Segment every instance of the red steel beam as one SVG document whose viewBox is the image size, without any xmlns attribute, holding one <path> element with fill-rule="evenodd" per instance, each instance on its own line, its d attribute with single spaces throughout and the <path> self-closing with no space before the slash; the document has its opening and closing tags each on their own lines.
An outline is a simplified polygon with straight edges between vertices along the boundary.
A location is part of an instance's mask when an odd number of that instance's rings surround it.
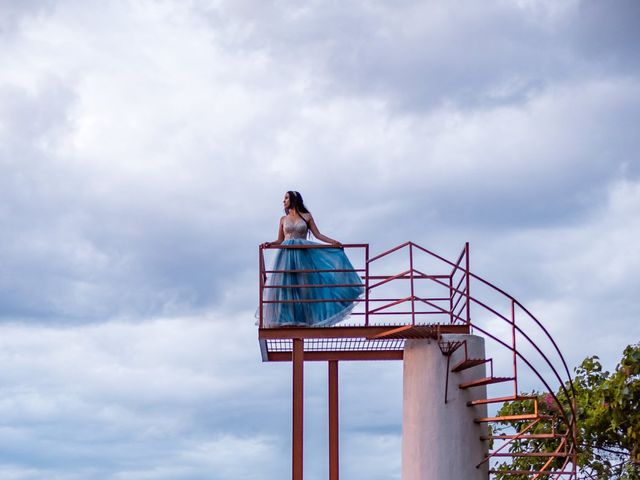
<svg viewBox="0 0 640 480">
<path fill-rule="evenodd" d="M 332 360 L 328 362 L 328 389 L 329 397 L 328 401 L 329 407 L 329 480 L 339 480 L 339 408 L 338 385 L 338 361 Z"/>
<path fill-rule="evenodd" d="M 367 338 L 369 339 L 378 339 L 386 337 L 390 335 L 397 334 L 409 330 L 414 327 L 412 326 L 414 325 L 404 325 L 399 327 L 390 329 L 384 332 L 373 335 L 370 337 Z"/>
<path fill-rule="evenodd" d="M 277 245 L 272 245 L 268 246 L 260 245 L 261 249 L 317 249 L 319 248 L 324 249 L 339 248 L 329 244 L 279 244 Z M 341 248 L 363 248 L 368 247 L 368 244 L 342 244 Z"/>
<path fill-rule="evenodd" d="M 293 398 L 292 447 L 292 480 L 303 480 L 303 405 L 304 401 L 303 394 L 304 351 L 304 340 L 298 338 L 293 340 Z"/>
<path fill-rule="evenodd" d="M 304 361 L 360 361 L 383 360 L 403 360 L 403 350 L 380 350 L 378 351 L 328 351 L 304 352 Z M 292 352 L 268 352 L 267 357 L 267 361 L 292 361 Z"/>
<path fill-rule="evenodd" d="M 381 333 L 386 332 L 395 327 L 385 326 L 365 326 L 343 327 L 336 327 L 313 328 L 305 327 L 259 328 L 259 339 L 283 339 L 306 338 L 369 338 Z M 434 325 L 416 325 L 412 331 L 419 331 L 424 334 L 432 334 L 436 336 L 438 333 L 443 334 L 469 334 L 469 325 L 432 324 Z"/>
<path fill-rule="evenodd" d="M 470 324 L 471 321 L 470 316 L 470 270 L 469 247 L 469 242 L 465 242 L 465 249 L 466 253 L 465 258 L 466 289 L 465 287 L 467 300 L 466 307 L 466 316 L 467 324 Z"/>
<path fill-rule="evenodd" d="M 369 316 L 368 314 L 369 310 L 370 292 L 369 281 L 370 283 L 369 272 L 369 248 L 368 243 L 365 249 L 365 276 L 364 280 L 365 284 L 365 293 L 364 297 L 365 307 L 365 325 L 368 326 L 369 324 Z"/>
</svg>

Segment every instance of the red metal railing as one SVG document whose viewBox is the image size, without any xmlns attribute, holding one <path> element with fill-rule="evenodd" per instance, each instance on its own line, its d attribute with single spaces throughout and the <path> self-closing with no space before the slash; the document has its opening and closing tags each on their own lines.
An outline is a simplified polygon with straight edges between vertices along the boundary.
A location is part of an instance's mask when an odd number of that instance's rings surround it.
<svg viewBox="0 0 640 480">
<path fill-rule="evenodd" d="M 447 316 L 450 323 L 470 323 L 469 274 L 465 273 L 456 278 L 461 262 L 465 262 L 465 272 L 468 272 L 468 244 L 463 250 L 450 273 L 432 274 L 427 274 L 417 268 L 415 257 L 416 250 L 428 253 L 439 260 L 448 262 L 443 258 L 411 242 L 405 242 L 368 260 L 368 269 L 371 270 L 374 265 L 404 248 L 408 249 L 409 268 L 397 274 L 369 275 L 368 280 L 379 280 L 375 283 L 369 283 L 370 293 L 386 284 L 400 280 L 410 280 L 409 295 L 395 298 L 375 297 L 370 296 L 370 302 L 378 302 L 382 304 L 371 310 L 367 310 L 364 315 L 389 315 L 410 317 L 410 321 L 401 322 L 407 324 L 425 324 L 434 322 L 418 321 L 425 316 Z M 443 286 L 445 293 L 440 296 L 421 295 L 422 290 L 417 289 L 419 281 L 431 282 L 436 285 Z M 406 303 L 410 304 L 410 311 L 390 311 L 391 308 Z M 416 305 L 424 307 L 421 311 L 417 309 Z M 464 287 L 460 288 L 463 283 Z"/>
<path fill-rule="evenodd" d="M 466 285 L 461 295 L 459 287 L 446 286 L 446 293 L 439 296 L 418 295 L 419 281 L 423 286 L 425 281 L 435 281 L 440 283 L 444 280 L 452 281 L 457 272 L 436 274 L 427 274 L 417 269 L 414 263 L 414 248 L 422 248 L 410 242 L 406 242 L 373 258 L 369 258 L 369 244 L 344 244 L 343 249 L 360 251 L 362 268 L 322 270 L 313 269 L 287 270 L 266 269 L 265 250 L 335 248 L 330 245 L 289 245 L 259 246 L 259 319 L 258 324 L 262 329 L 264 325 L 264 308 L 266 304 L 343 302 L 348 301 L 360 302 L 364 307 L 351 313 L 355 317 L 364 317 L 364 326 L 380 325 L 382 320 L 372 321 L 373 318 L 385 318 L 389 322 L 400 324 L 420 324 L 435 323 L 420 320 L 426 316 L 448 316 L 451 323 L 468 323 L 469 312 L 468 275 L 462 276 L 459 281 Z M 363 282 L 364 298 L 332 300 L 320 298 L 314 299 L 301 299 L 265 300 L 264 293 L 266 289 L 309 288 L 353 286 L 344 284 L 286 284 L 267 283 L 267 278 L 272 274 L 320 273 L 324 272 L 354 272 L 360 274 Z M 409 248 L 409 268 L 397 274 L 371 274 L 372 266 L 405 247 Z M 409 280 L 409 295 L 395 296 L 384 295 L 383 287 Z M 442 302 L 448 302 L 453 308 L 447 310 Z M 463 250 L 460 260 L 468 257 Z M 408 310 L 397 310 L 401 306 L 406 306 Z M 410 322 L 404 320 L 410 315 Z"/>
<path fill-rule="evenodd" d="M 576 475 L 576 415 L 574 402 L 575 392 L 568 366 L 555 341 L 541 322 L 515 298 L 490 282 L 470 271 L 469 244 L 465 245 L 457 259 L 453 262 L 412 242 L 406 242 L 369 259 L 369 244 L 346 244 L 344 249 L 360 249 L 364 260 L 364 266 L 351 270 L 362 275 L 364 291 L 364 299 L 352 299 L 361 302 L 362 311 L 354 311 L 351 315 L 364 317 L 364 326 L 381 325 L 375 318 L 391 318 L 394 325 L 422 325 L 432 323 L 424 320 L 438 316 L 447 320 L 435 323 L 465 324 L 510 352 L 513 375 L 513 396 L 504 399 L 518 399 L 518 365 L 526 365 L 553 398 L 563 422 L 570 433 L 566 442 L 560 444 L 567 459 L 560 471 L 549 470 L 545 475 Z M 271 248 L 332 248 L 328 245 L 283 245 L 270 247 L 260 247 L 259 255 L 260 275 L 260 314 L 259 325 L 263 327 L 264 288 L 285 288 L 284 285 L 266 285 L 268 274 L 285 272 L 265 269 L 264 250 Z M 400 274 L 375 273 L 376 268 L 400 253 L 404 249 L 408 250 L 408 268 L 399 268 Z M 451 269 L 443 273 L 427 274 L 417 267 L 417 254 L 436 260 L 440 270 L 443 266 Z M 408 294 L 388 294 L 384 289 L 409 281 Z M 445 294 L 428 295 L 428 286 L 440 288 Z M 496 303 L 507 302 L 507 311 L 502 313 Z M 560 391 L 569 401 L 567 405 L 558 398 L 556 391 Z M 495 325 L 496 320 L 506 325 L 500 333 Z M 472 307 L 479 309 L 476 316 L 472 319 Z M 303 300 L 282 300 L 281 303 L 298 302 Z M 312 270 L 301 270 L 297 273 L 319 272 Z M 299 288 L 314 288 L 314 285 L 304 285 Z M 544 465 L 543 470 L 550 468 L 550 461 Z M 475 297 L 471 295 L 472 282 L 474 292 L 478 292 Z M 482 289 L 486 290 L 485 295 L 479 298 Z M 572 471 L 564 472 L 570 463 Z M 497 457 L 504 454 L 493 452 Z M 320 299 L 304 301 L 327 301 Z M 525 327 L 525 321 L 531 328 Z"/>
</svg>

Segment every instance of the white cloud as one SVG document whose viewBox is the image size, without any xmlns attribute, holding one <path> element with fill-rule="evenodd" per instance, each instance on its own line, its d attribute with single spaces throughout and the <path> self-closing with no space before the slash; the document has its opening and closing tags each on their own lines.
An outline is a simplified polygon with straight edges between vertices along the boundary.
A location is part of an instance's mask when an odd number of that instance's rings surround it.
<svg viewBox="0 0 640 480">
<path fill-rule="evenodd" d="M 0 60 L 4 69 L 0 85 L 0 295 L 2 382 L 0 442 L 7 453 L 0 468 L 2 478 L 189 478 L 248 478 L 252 466 L 266 478 L 288 471 L 289 365 L 261 365 L 251 320 L 256 301 L 256 244 L 274 237 L 282 193 L 291 188 L 302 191 L 324 232 L 343 241 L 370 242 L 374 253 L 410 238 L 447 256 L 455 256 L 466 239 L 472 242 L 472 269 L 513 293 L 550 327 L 572 364 L 596 352 L 612 365 L 626 343 L 637 339 L 639 194 L 638 85 L 634 4 L 604 12 L 592 1 L 491 3 L 478 5 L 359 2 L 344 4 L 237 1 L 118 1 L 99 4 L 70 0 L 57 2 L 4 2 L 0 8 Z M 399 396 L 383 395 L 367 382 L 368 365 L 342 368 L 345 398 L 346 470 L 368 478 L 393 476 L 398 463 Z M 320 415 L 310 420 L 311 472 L 324 472 L 324 424 Z M 325 411 L 324 370 L 310 366 L 308 397 L 313 412 Z M 398 389 L 398 366 L 376 366 L 380 382 Z M 381 461 L 366 472 L 352 466 L 373 455 Z M 366 410 L 357 401 L 363 394 L 380 401 Z M 604 26 L 592 37 L 595 18 Z M 243 462 L 234 462 L 236 450 L 245 454 Z M 372 415 L 381 420 L 377 426 L 367 425 Z"/>
<path fill-rule="evenodd" d="M 557 340 L 572 366 L 588 355 L 600 355 L 608 367 L 612 368 L 619 359 L 624 346 L 640 339 L 637 320 L 640 313 L 635 293 L 640 285 L 640 257 L 634 245 L 640 230 L 640 195 L 639 182 L 621 181 L 610 184 L 605 202 L 588 217 L 577 223 L 521 230 L 505 236 L 480 253 L 484 269 L 496 269 L 496 258 L 500 258 L 499 278 L 495 282 L 511 291 L 546 325 Z M 484 277 L 491 278 L 486 271 Z"/>
<path fill-rule="evenodd" d="M 256 343 L 250 334 L 253 328 L 243 317 L 230 322 L 209 318 L 152 320 L 141 324 L 114 323 L 67 329 L 4 325 L 0 353 L 3 363 L 1 412 L 4 427 L 0 436 L 6 461 L 20 465 L 25 451 L 32 450 L 30 463 L 54 475 L 67 465 L 83 465 L 93 460 L 102 471 L 93 478 L 112 478 L 109 470 L 125 478 L 143 478 L 156 467 L 186 469 L 194 475 L 179 478 L 209 478 L 212 471 L 218 472 L 218 478 L 235 478 L 235 474 L 251 465 L 240 461 L 239 456 L 273 468 L 272 443 L 262 424 L 233 425 L 238 417 L 255 422 L 261 415 L 254 410 L 263 403 L 254 393 L 279 396 L 284 380 L 266 383 Z M 219 454 L 204 461 L 202 451 L 216 449 Z M 135 471 L 129 472 L 131 461 L 137 465 Z M 161 473 L 157 478 L 169 478 L 171 474 Z"/>
</svg>

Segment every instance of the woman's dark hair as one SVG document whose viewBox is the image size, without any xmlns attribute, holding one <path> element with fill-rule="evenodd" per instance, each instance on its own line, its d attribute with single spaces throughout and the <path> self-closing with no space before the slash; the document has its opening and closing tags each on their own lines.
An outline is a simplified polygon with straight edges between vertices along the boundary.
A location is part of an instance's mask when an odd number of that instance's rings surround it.
<svg viewBox="0 0 640 480">
<path fill-rule="evenodd" d="M 299 192 L 295 191 L 288 191 L 287 193 L 289 196 L 289 206 L 294 209 L 299 213 L 310 213 L 304 204 L 303 198 Z M 288 213 L 288 210 L 285 210 L 285 213 Z"/>
<path fill-rule="evenodd" d="M 310 213 L 304 204 L 303 198 L 299 192 L 295 191 L 288 191 L 287 193 L 289 196 L 289 207 L 295 209 L 299 214 L 306 213 Z M 307 226 L 307 236 L 310 236 L 309 222 L 303 215 L 299 215 L 305 222 Z M 289 213 L 289 209 L 285 209 L 285 213 Z"/>
</svg>

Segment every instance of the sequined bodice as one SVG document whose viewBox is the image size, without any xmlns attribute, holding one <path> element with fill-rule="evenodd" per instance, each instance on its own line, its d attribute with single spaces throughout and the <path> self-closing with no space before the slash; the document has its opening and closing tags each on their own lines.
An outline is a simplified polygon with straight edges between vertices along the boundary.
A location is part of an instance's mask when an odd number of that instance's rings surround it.
<svg viewBox="0 0 640 480">
<path fill-rule="evenodd" d="M 285 236 L 285 240 L 294 239 L 302 239 L 306 238 L 308 229 L 305 220 L 301 218 L 297 220 L 289 220 L 289 217 L 285 217 L 285 219 L 283 223 L 283 227 Z"/>
</svg>

